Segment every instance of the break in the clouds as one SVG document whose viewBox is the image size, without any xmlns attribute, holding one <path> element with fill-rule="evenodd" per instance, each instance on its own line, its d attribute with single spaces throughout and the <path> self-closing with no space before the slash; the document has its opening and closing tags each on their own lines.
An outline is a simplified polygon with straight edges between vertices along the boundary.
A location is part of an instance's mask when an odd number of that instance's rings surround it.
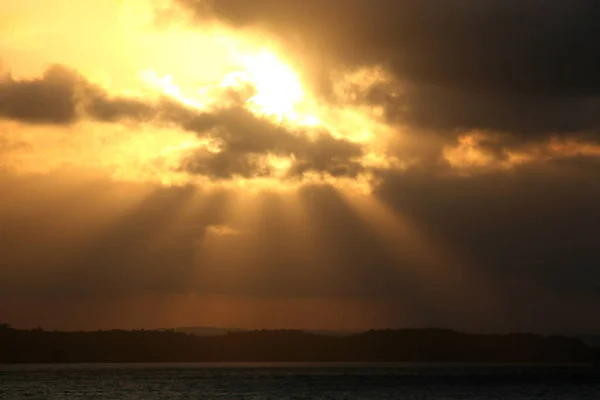
<svg viewBox="0 0 600 400">
<path fill-rule="evenodd" d="M 0 318 L 19 326 L 43 325 L 51 328 L 146 327 L 213 325 L 259 328 L 358 328 L 412 326 L 440 326 L 484 331 L 531 330 L 560 333 L 600 330 L 590 311 L 600 306 L 598 263 L 600 176 L 600 59 L 595 48 L 600 35 L 600 8 L 595 1 L 397 0 L 210 0 L 136 1 L 130 13 L 122 13 L 120 1 L 92 0 L 82 9 L 56 6 L 61 22 L 25 9 L 14 22 L 28 28 L 0 44 L 4 59 L 0 90 Z M 97 25 L 80 24 L 93 14 Z M 108 34 L 98 27 L 115 26 Z M 55 40 L 39 46 L 45 36 Z M 97 48 L 101 55 L 84 53 Z"/>
<path fill-rule="evenodd" d="M 27 124 L 68 125 L 87 119 L 103 123 L 124 122 L 149 123 L 159 126 L 175 126 L 182 130 L 195 133 L 199 139 L 211 140 L 218 149 L 201 149 L 184 158 L 176 169 L 193 175 L 197 174 L 214 179 L 266 177 L 290 178 L 299 177 L 308 172 L 324 173 L 333 177 L 345 176 L 354 177 L 365 170 L 360 161 L 364 150 L 361 145 L 342 138 L 334 138 L 327 128 L 284 125 L 264 116 L 256 115 L 243 106 L 248 97 L 248 88 L 223 90 L 215 95 L 230 101 L 208 110 L 199 110 L 163 95 L 154 99 L 141 97 L 111 96 L 101 87 L 92 83 L 75 71 L 56 64 L 49 68 L 41 78 L 29 80 L 16 80 L 9 76 L 0 82 L 0 115 L 7 119 Z M 266 157 L 280 157 L 286 165 L 283 172 L 277 171 L 277 167 L 265 161 Z"/>
</svg>

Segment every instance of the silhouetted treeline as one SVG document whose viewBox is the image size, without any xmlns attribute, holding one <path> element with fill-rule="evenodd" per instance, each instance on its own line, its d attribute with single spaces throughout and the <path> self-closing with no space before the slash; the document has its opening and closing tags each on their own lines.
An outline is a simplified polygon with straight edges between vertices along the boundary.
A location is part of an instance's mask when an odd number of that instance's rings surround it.
<svg viewBox="0 0 600 400">
<path fill-rule="evenodd" d="M 492 335 L 466 334 L 450 330 L 432 329 L 414 329 L 370 331 L 346 337 L 340 337 L 312 334 L 299 331 L 258 331 L 229 333 L 223 336 L 203 337 L 171 331 L 124 331 L 68 332 L 14 329 L 7 325 L 0 325 L 0 363 L 89 362 L 285 362 L 497 362 L 542 363 L 593 362 L 596 349 L 587 346 L 579 339 L 563 337 L 547 337 L 531 334 Z"/>
</svg>

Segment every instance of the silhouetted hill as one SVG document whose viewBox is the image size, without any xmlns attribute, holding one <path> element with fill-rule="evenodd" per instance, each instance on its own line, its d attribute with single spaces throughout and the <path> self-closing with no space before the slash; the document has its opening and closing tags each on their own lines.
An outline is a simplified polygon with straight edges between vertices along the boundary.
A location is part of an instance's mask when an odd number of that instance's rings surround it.
<svg viewBox="0 0 600 400">
<path fill-rule="evenodd" d="M 467 334 L 449 330 L 433 329 L 416 329 L 371 331 L 344 337 L 308 333 L 300 331 L 263 331 L 231 332 L 218 336 L 200 336 L 174 331 L 126 331 L 66 332 L 35 330 L 18 330 L 6 325 L 0 327 L 0 362 L 9 363 L 82 362 L 317 362 L 476 362 L 551 363 L 591 362 L 595 359 L 594 350 L 578 339 L 563 337 L 546 337 L 530 334 L 489 335 Z"/>
<path fill-rule="evenodd" d="M 173 331 L 187 333 L 199 336 L 221 336 L 231 332 L 248 332 L 248 329 L 234 328 L 205 327 L 204 327 L 179 327 L 172 329 L 162 329 L 162 331 Z M 303 332 L 320 335 L 333 336 L 350 336 L 361 332 L 358 331 L 340 330 L 301 330 Z"/>
<path fill-rule="evenodd" d="M 244 332 L 248 330 L 233 328 L 229 328 L 207 327 L 179 327 L 171 330 L 178 332 L 186 333 L 198 336 L 220 336 L 225 335 L 230 332 Z"/>
</svg>

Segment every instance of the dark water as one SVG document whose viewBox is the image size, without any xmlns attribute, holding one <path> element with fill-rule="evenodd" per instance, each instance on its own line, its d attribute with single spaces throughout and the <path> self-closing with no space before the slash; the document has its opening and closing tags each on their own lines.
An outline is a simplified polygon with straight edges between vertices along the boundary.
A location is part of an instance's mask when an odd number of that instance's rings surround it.
<svg viewBox="0 0 600 400">
<path fill-rule="evenodd" d="M 494 399 L 600 399 L 600 371 L 588 367 L 568 366 L 472 366 L 448 365 L 368 364 L 209 364 L 140 364 L 120 365 L 114 364 L 74 365 L 26 365 L 0 366 L 0 399 L 250 399 L 254 400 L 313 399 L 405 399 L 409 400 Z"/>
</svg>

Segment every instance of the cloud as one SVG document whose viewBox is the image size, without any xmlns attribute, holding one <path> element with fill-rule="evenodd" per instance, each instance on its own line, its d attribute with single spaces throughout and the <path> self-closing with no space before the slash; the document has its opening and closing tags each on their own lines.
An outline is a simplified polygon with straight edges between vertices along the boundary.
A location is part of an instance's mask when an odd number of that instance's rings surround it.
<svg viewBox="0 0 600 400">
<path fill-rule="evenodd" d="M 523 164 L 514 166 L 509 173 L 502 169 L 488 169 L 483 173 L 466 177 L 442 175 L 424 177 L 419 174 L 392 174 L 378 190 L 379 196 L 401 214 L 408 215 L 424 230 L 437 236 L 450 247 L 463 249 L 480 271 L 488 275 L 492 281 L 506 282 L 512 279 L 557 291 L 574 293 L 585 292 L 597 295 L 595 283 L 599 277 L 595 267 L 598 257 L 594 242 L 597 232 L 598 213 L 592 200 L 600 194 L 598 158 L 582 158 L 558 159 L 540 164 Z"/>
<path fill-rule="evenodd" d="M 520 143 L 513 140 L 507 135 L 478 132 L 470 132 L 458 137 L 457 143 L 445 146 L 442 152 L 445 161 L 453 168 L 469 172 L 497 170 L 510 170 L 521 165 L 532 164 L 540 164 L 567 159 L 589 159 L 592 163 L 600 157 L 600 147 L 595 140 L 590 140 L 589 135 L 572 135 L 566 138 L 555 136 L 544 141 Z"/>
<path fill-rule="evenodd" d="M 0 117 L 7 119 L 33 124 L 47 124 L 64 125 L 73 123 L 88 115 L 93 118 L 105 122 L 128 118 L 134 118 L 138 120 L 150 118 L 154 110 L 151 105 L 139 100 L 115 97 L 109 97 L 108 93 L 100 87 L 92 83 L 76 71 L 61 65 L 53 65 L 46 70 L 41 78 L 26 80 L 15 80 L 9 74 L 0 81 Z"/>
<path fill-rule="evenodd" d="M 243 233 L 239 231 L 226 225 L 212 225 L 206 228 L 206 230 L 208 235 L 225 236 L 234 236 L 242 234 Z"/>
<path fill-rule="evenodd" d="M 402 94 L 385 104 L 387 116 L 391 121 L 402 122 L 418 128 L 444 131 L 451 136 L 455 131 L 474 130 L 488 130 L 509 133 L 513 140 L 526 141 L 536 141 L 552 135 L 561 135 L 566 136 L 576 133 L 594 132 L 597 140 L 600 126 L 600 95 L 532 95 L 526 93 L 480 92 L 458 88 L 440 87 L 427 84 L 421 85 L 408 85 Z"/>
<path fill-rule="evenodd" d="M 151 103 L 146 103 L 140 100 L 125 97 L 109 98 L 98 89 L 96 89 L 96 96 L 91 97 L 88 101 L 86 108 L 88 115 L 95 119 L 104 122 L 117 122 L 126 119 L 137 121 L 151 120 L 156 117 L 157 111 Z"/>
<path fill-rule="evenodd" d="M 277 166 L 269 163 L 268 156 L 283 157 L 283 162 L 291 165 L 283 165 L 282 175 L 298 176 L 310 171 L 327 173 L 333 176 L 355 176 L 363 170 L 359 158 L 363 155 L 361 146 L 346 140 L 333 138 L 329 132 L 323 131 L 310 132 L 310 128 L 294 128 L 275 123 L 271 120 L 257 116 L 243 108 L 239 107 L 222 110 L 207 116 L 204 124 L 199 127 L 200 134 L 206 134 L 223 144 L 218 152 L 201 151 L 185 161 L 183 168 L 187 171 L 219 178 L 270 176 L 277 175 Z M 311 133 L 318 137 L 310 138 Z"/>
<path fill-rule="evenodd" d="M 535 0 L 487 1 L 467 0 L 445 2 L 405 0 L 401 1 L 381 0 L 376 8 L 366 0 L 350 0 L 342 8 L 336 0 L 311 0 L 300 3 L 293 1 L 260 0 L 249 3 L 239 0 L 179 0 L 183 4 L 199 11 L 200 16 L 206 16 L 208 11 L 218 18 L 239 26 L 263 26 L 282 36 L 293 32 L 302 40 L 311 40 L 310 45 L 319 51 L 326 51 L 346 62 L 363 63 L 391 62 L 398 72 L 415 78 L 419 82 L 429 82 L 443 85 L 472 86 L 502 91 L 522 89 L 540 93 L 566 92 L 589 93 L 600 87 L 591 75 L 600 61 L 591 48 L 587 39 L 598 33 L 597 14 L 600 10 L 595 2 L 587 0 L 551 3 Z M 574 72 L 586 72 L 585 77 Z"/>
<path fill-rule="evenodd" d="M 600 8 L 594 0 L 548 2 L 536 0 L 485 1 L 463 0 L 441 2 L 434 0 L 380 0 L 375 7 L 369 0 L 351 0 L 341 3 L 335 0 L 282 1 L 276 0 L 260 0 L 249 2 L 242 0 L 177 0 L 195 12 L 199 19 L 214 18 L 235 27 L 267 31 L 290 48 L 302 52 L 312 59 L 308 64 L 321 65 L 327 70 L 380 65 L 392 72 L 403 88 L 403 93 L 392 101 L 384 99 L 389 117 L 416 127 L 439 129 L 449 131 L 479 129 L 509 132 L 523 137 L 580 131 L 598 130 L 600 82 L 596 73 L 600 66 L 600 58 L 592 45 L 600 36 Z"/>
<path fill-rule="evenodd" d="M 183 130 L 195 132 L 199 139 L 211 140 L 217 148 L 210 149 L 203 147 L 181 161 L 180 172 L 216 179 L 267 177 L 294 178 L 310 172 L 322 173 L 335 177 L 355 177 L 365 170 L 361 163 L 363 149 L 361 145 L 342 138 L 334 138 L 327 129 L 295 126 L 278 122 L 266 116 L 257 115 L 243 106 L 243 98 L 231 103 L 218 104 L 212 110 L 199 110 L 163 95 L 153 100 L 134 97 L 112 96 L 104 89 L 91 83 L 75 71 L 59 66 L 53 66 L 39 79 L 18 81 L 8 78 L 5 82 L 4 100 L 0 102 L 1 115 L 5 118 L 33 124 L 69 125 L 81 120 L 91 119 L 103 123 L 116 123 L 126 121 L 154 124 L 158 127 L 173 125 Z M 222 95 L 235 100 L 233 89 L 225 89 Z M 243 86 L 239 93 L 247 91 Z M 272 160 L 280 161 L 273 165 Z"/>
<path fill-rule="evenodd" d="M 69 123 L 75 120 L 77 116 L 76 109 L 77 104 L 76 91 L 81 82 L 80 77 L 69 70 L 58 65 L 47 70 L 42 78 L 26 81 L 15 81 L 9 76 L 0 81 L 0 116 L 8 119 L 28 121 L 32 123 L 51 123 L 62 124 Z"/>
</svg>

